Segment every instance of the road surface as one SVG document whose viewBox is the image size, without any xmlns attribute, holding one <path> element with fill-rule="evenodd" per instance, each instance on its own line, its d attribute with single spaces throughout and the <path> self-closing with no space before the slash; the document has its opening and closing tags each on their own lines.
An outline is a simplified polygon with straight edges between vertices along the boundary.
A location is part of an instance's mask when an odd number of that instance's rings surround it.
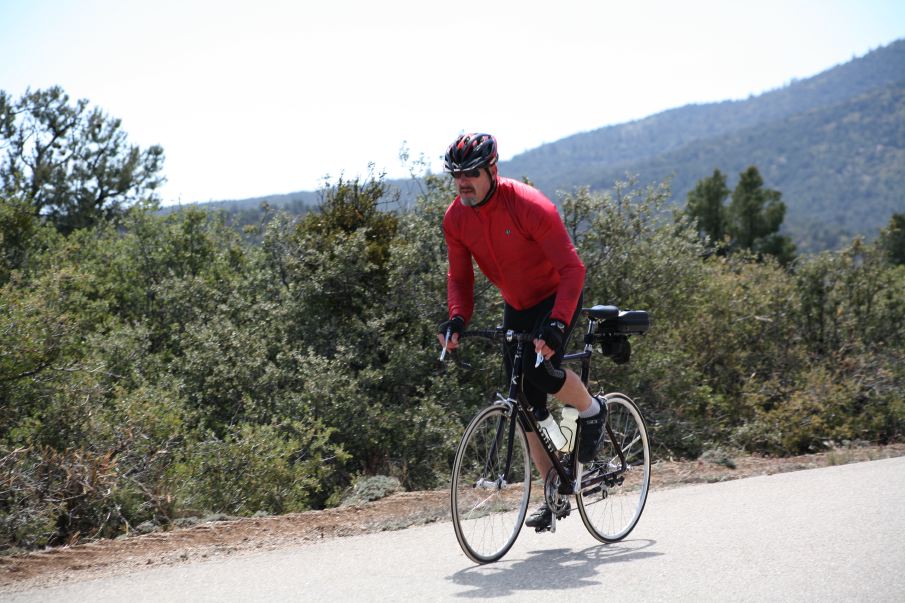
<svg viewBox="0 0 905 603">
<path fill-rule="evenodd" d="M 526 528 L 503 561 L 476 567 L 460 551 L 449 521 L 400 531 L 344 538 L 284 550 L 147 570 L 139 573 L 8 595 L 6 601 L 129 601 L 219 601 L 408 601 L 530 600 L 545 601 L 905 601 L 905 457 L 652 492 L 640 523 L 626 541 L 612 546 L 598 543 L 586 532 L 577 513 L 559 523 L 556 534 L 537 534 Z"/>
</svg>

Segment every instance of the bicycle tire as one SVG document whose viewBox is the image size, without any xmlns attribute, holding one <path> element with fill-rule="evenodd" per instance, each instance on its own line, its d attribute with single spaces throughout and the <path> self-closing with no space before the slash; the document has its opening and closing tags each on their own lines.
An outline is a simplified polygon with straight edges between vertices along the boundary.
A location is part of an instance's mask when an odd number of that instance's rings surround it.
<svg viewBox="0 0 905 603">
<path fill-rule="evenodd" d="M 504 405 L 488 407 L 477 414 L 465 430 L 455 456 L 450 493 L 451 513 L 456 537 L 464 553 L 474 562 L 482 564 L 497 561 L 512 547 L 522 527 L 529 503 L 532 468 L 526 435 L 521 425 Z M 513 420 L 515 428 L 512 439 L 512 459 L 507 479 L 498 481 L 505 467 L 510 439 L 509 434 Z"/>
<path fill-rule="evenodd" d="M 584 525 L 597 540 L 607 543 L 619 542 L 632 531 L 639 521 L 645 505 L 650 485 L 651 463 L 650 446 L 645 422 L 636 404 L 628 397 L 619 393 L 605 395 L 608 409 L 608 422 L 615 435 L 628 466 L 626 471 L 608 484 L 598 484 L 590 489 L 584 488 L 576 496 L 577 506 Z M 582 482 L 603 472 L 610 472 L 620 467 L 621 463 L 613 441 L 605 434 L 603 443 L 594 460 L 582 467 Z"/>
</svg>

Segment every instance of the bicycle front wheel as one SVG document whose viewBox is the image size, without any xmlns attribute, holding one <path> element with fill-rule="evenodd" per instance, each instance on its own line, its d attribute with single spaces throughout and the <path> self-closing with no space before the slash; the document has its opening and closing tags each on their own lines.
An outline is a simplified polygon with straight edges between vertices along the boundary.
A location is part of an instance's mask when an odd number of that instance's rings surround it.
<svg viewBox="0 0 905 603">
<path fill-rule="evenodd" d="M 521 529 L 529 502 L 531 479 L 531 466 L 526 436 L 514 413 L 505 406 L 492 406 L 480 412 L 467 427 L 457 451 L 453 467 L 451 490 L 451 513 L 456 536 L 462 549 L 469 558 L 477 563 L 488 563 L 500 559 L 513 545 Z"/>
<path fill-rule="evenodd" d="M 578 509 L 583 522 L 590 533 L 601 542 L 618 542 L 627 536 L 638 522 L 645 505 L 650 483 L 651 454 L 646 425 L 635 403 L 624 394 L 614 393 L 605 396 L 608 412 L 608 423 L 615 436 L 615 442 L 605 433 L 603 443 L 594 460 L 583 466 L 581 492 L 576 496 Z M 619 450 L 626 461 L 623 465 Z"/>
</svg>

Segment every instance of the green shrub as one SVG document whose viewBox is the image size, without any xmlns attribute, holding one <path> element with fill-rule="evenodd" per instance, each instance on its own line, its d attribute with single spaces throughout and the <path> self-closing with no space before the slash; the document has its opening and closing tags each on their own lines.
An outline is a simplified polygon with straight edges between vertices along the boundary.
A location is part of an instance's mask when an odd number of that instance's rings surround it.
<svg viewBox="0 0 905 603">
<path fill-rule="evenodd" d="M 379 475 L 375 476 L 364 476 L 355 481 L 350 493 L 342 499 L 341 506 L 348 506 L 357 505 L 387 497 L 392 494 L 401 490 L 402 486 L 398 479 L 388 476 Z"/>
<path fill-rule="evenodd" d="M 173 467 L 172 476 L 176 481 L 177 506 L 185 512 L 217 511 L 246 517 L 262 510 L 274 514 L 301 511 L 317 507 L 326 496 L 325 485 L 332 482 L 331 474 L 346 456 L 342 450 L 328 443 L 331 431 L 318 422 L 289 422 L 282 424 L 260 425 L 244 424 L 231 427 L 224 439 L 212 438 L 190 444 L 182 461 Z"/>
<path fill-rule="evenodd" d="M 889 359 L 865 356 L 854 359 L 815 364 L 800 374 L 797 380 L 771 381 L 761 383 L 742 394 L 754 411 L 753 419 L 736 427 L 730 439 L 737 445 L 751 451 L 782 455 L 806 453 L 838 445 L 842 442 L 855 440 L 881 444 L 899 440 L 905 435 L 905 394 L 901 387 L 901 365 L 888 364 Z"/>
<path fill-rule="evenodd" d="M 136 483 L 124 476 L 113 453 L 100 455 L 83 450 L 73 449 L 60 452 L 47 448 L 20 448 L 15 450 L 0 449 L 0 490 L 5 494 L 0 499 L 0 549 L 15 547 L 30 548 L 71 543 L 84 539 L 114 536 L 128 529 L 129 523 L 126 514 L 142 495 Z"/>
</svg>

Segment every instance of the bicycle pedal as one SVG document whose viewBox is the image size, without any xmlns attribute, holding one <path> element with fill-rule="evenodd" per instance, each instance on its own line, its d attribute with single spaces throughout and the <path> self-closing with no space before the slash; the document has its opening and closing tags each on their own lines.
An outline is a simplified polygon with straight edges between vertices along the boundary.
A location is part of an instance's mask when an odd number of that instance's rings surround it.
<svg viewBox="0 0 905 603">
<path fill-rule="evenodd" d="M 552 533 L 556 533 L 556 527 L 557 517 L 554 515 L 551 519 L 550 523 L 544 526 L 539 526 L 535 528 L 536 533 L 548 532 Z"/>
</svg>

